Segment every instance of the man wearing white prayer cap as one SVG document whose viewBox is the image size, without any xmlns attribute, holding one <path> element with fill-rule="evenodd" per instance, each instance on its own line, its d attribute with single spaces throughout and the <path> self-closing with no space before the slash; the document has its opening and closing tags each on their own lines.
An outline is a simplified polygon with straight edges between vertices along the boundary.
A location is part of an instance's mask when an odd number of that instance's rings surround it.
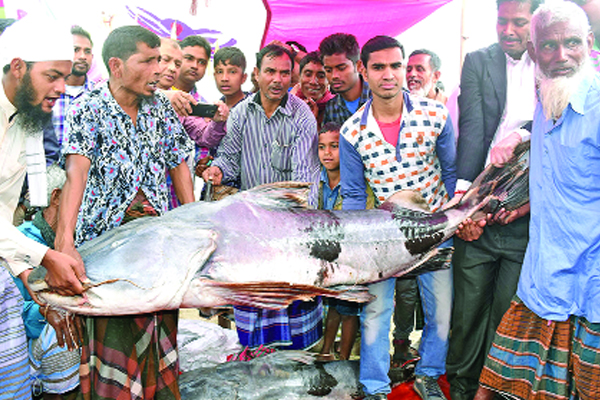
<svg viewBox="0 0 600 400">
<path fill-rule="evenodd" d="M 56 100 L 65 90 L 65 77 L 70 73 L 73 55 L 72 38 L 68 25 L 61 26 L 53 19 L 27 16 L 7 28 L 0 37 L 0 67 L 3 71 L 0 95 L 0 265 L 0 331 L 0 399 L 31 399 L 31 386 L 28 370 L 27 348 L 21 316 L 22 297 L 8 272 L 26 281 L 31 268 L 41 264 L 48 269 L 48 284 L 63 294 L 78 294 L 83 290 L 80 280 L 86 279 L 82 262 L 27 238 L 11 224 L 25 176 L 27 172 L 32 205 L 44 206 L 46 202 L 45 160 L 43 146 L 42 127 L 52 115 L 52 108 Z"/>
</svg>

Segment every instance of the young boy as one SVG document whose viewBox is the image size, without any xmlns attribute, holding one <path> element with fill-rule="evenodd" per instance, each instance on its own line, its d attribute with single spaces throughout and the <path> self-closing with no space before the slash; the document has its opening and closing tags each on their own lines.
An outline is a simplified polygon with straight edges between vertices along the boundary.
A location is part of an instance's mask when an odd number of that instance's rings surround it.
<svg viewBox="0 0 600 400">
<path fill-rule="evenodd" d="M 220 100 L 224 102 L 228 108 L 230 110 L 247 97 L 248 93 L 244 92 L 241 87 L 245 82 L 247 78 L 247 74 L 245 73 L 246 61 L 244 54 L 238 47 L 223 47 L 216 51 L 214 55 L 214 77 L 217 88 L 223 96 Z M 199 160 L 196 166 L 195 173 L 197 176 L 201 176 L 203 171 L 208 167 L 209 163 L 213 158 L 211 154 Z"/>
<path fill-rule="evenodd" d="M 322 166 L 322 170 L 319 184 L 318 209 L 341 210 L 342 199 L 339 194 L 340 190 L 339 133 L 341 126 L 334 122 L 326 122 L 320 132 L 318 142 L 318 155 Z M 328 298 L 329 307 L 326 319 L 325 326 L 323 346 L 318 358 L 324 361 L 336 359 L 331 353 L 331 349 L 336 337 L 339 325 L 341 321 L 341 340 L 339 352 L 339 359 L 344 360 L 348 359 L 354 344 L 359 325 L 359 315 L 362 307 L 358 303 Z M 373 208 L 374 198 L 369 192 L 368 208 Z"/>
<path fill-rule="evenodd" d="M 242 91 L 241 87 L 245 82 L 247 78 L 247 74 L 245 73 L 246 63 L 245 57 L 241 50 L 235 47 L 225 47 L 218 50 L 214 55 L 214 76 L 218 91 L 224 95 L 221 100 L 225 102 L 230 110 L 238 103 L 248 95 Z"/>
</svg>

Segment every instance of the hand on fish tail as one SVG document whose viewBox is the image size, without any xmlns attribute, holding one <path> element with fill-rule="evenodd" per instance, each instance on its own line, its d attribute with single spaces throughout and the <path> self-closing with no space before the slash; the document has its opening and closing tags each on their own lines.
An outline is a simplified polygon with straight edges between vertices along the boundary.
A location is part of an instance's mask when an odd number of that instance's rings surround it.
<svg viewBox="0 0 600 400">
<path fill-rule="evenodd" d="M 497 167 L 490 164 L 475 180 L 454 208 L 461 210 L 472 210 L 472 220 L 485 219 L 487 214 L 494 214 L 503 209 L 507 211 L 515 210 L 529 202 L 529 142 L 524 142 L 517 147 L 512 158 L 503 167 Z"/>
</svg>

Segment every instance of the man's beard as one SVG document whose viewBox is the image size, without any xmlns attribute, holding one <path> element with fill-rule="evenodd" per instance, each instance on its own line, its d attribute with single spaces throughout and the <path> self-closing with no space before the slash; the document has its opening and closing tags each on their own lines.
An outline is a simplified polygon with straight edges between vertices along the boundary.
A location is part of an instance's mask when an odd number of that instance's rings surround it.
<svg viewBox="0 0 600 400">
<path fill-rule="evenodd" d="M 87 64 L 86 65 L 85 63 L 86 67 L 85 71 L 81 71 L 77 69 L 76 68 L 76 64 L 73 64 L 72 70 L 71 71 L 71 75 L 77 76 L 78 77 L 85 76 L 88 72 L 90 68 Z M 80 65 L 82 64 L 77 64 Z"/>
<path fill-rule="evenodd" d="M 25 132 L 29 136 L 34 137 L 38 137 L 42 135 L 42 131 L 45 125 L 50 123 L 53 115 L 42 110 L 41 104 L 33 105 L 37 95 L 31 81 L 30 73 L 28 71 L 23 77 L 21 83 L 17 88 L 15 99 L 15 105 L 18 111 L 17 123 Z"/>
<path fill-rule="evenodd" d="M 583 79 L 592 68 L 591 64 L 586 57 L 572 76 L 566 76 L 551 78 L 541 71 L 538 65 L 536 68 L 536 75 L 539 85 L 540 101 L 542 105 L 546 118 L 555 120 L 559 119 L 563 112 L 567 107 L 572 96 L 579 88 L 580 84 Z"/>
<path fill-rule="evenodd" d="M 428 82 L 423 85 L 422 85 L 420 89 L 416 89 L 411 91 L 412 94 L 422 97 L 427 97 L 431 90 L 433 86 L 433 80 L 429 80 Z"/>
</svg>

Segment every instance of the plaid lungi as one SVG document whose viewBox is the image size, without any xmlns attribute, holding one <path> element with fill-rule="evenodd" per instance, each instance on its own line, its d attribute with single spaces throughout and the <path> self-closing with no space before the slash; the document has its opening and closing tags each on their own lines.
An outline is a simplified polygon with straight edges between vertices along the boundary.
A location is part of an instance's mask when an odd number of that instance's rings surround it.
<svg viewBox="0 0 600 400">
<path fill-rule="evenodd" d="M 87 317 L 85 321 L 80 372 L 81 393 L 84 399 L 105 400 L 138 400 L 145 399 L 162 400 L 181 399 L 178 385 L 179 365 L 177 351 L 177 332 L 178 310 L 173 310 L 134 316 L 100 317 Z M 126 212 L 124 223 L 137 218 L 156 215 L 156 213 L 140 189 Z"/>
<path fill-rule="evenodd" d="M 269 310 L 246 306 L 234 306 L 235 321 L 239 340 L 242 345 L 254 348 L 261 345 L 268 346 L 278 346 L 285 349 L 306 349 L 311 347 L 322 337 L 322 322 L 323 316 L 322 299 L 318 297 L 312 301 L 295 301 L 287 308 L 279 310 Z"/>
<path fill-rule="evenodd" d="M 527 400 L 538 399 L 567 399 L 571 398 L 592 399 L 600 399 L 600 324 L 589 323 L 585 318 L 572 316 L 568 321 L 551 321 L 540 318 L 523 304 L 520 299 L 515 298 L 500 324 L 480 378 L 480 385 L 514 398 Z"/>
<path fill-rule="evenodd" d="M 85 321 L 85 330 L 80 373 L 81 390 L 84 399 L 148 399 L 161 400 L 180 399 L 178 384 L 179 368 L 176 343 L 177 323 L 178 310 L 135 316 L 101 317 L 88 317 Z"/>
</svg>

